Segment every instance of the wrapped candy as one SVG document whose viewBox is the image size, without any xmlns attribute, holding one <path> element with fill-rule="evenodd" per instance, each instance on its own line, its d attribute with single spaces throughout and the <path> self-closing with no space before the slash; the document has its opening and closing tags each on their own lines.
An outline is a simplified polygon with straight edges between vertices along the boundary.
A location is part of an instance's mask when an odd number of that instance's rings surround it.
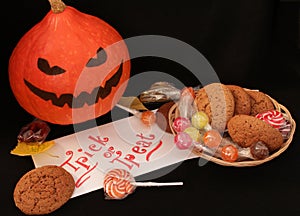
<svg viewBox="0 0 300 216">
<path fill-rule="evenodd" d="M 209 119 L 206 113 L 202 111 L 196 111 L 198 112 L 194 112 L 191 117 L 191 121 L 193 126 L 198 129 L 205 129 L 205 128 L 209 123 Z"/>
<path fill-rule="evenodd" d="M 221 145 L 221 157 L 223 160 L 232 162 L 237 161 L 242 161 L 247 159 L 256 160 L 261 160 L 267 158 L 269 155 L 269 150 L 267 146 L 262 142 L 260 141 L 251 145 L 250 147 L 241 147 L 236 144 L 229 138 L 224 138 L 223 141 L 224 144 Z"/>
<path fill-rule="evenodd" d="M 156 116 L 154 112 L 150 110 L 146 110 L 146 111 L 136 113 L 135 116 L 139 118 L 144 125 L 149 126 L 150 126 L 156 122 Z"/>
<path fill-rule="evenodd" d="M 216 157 L 228 162 L 233 162 L 247 160 L 247 159 L 254 160 L 263 160 L 269 156 L 269 150 L 267 146 L 262 142 L 258 142 L 253 144 L 249 147 L 244 148 L 239 146 L 235 143 L 228 137 L 219 139 L 222 136 L 215 131 L 207 131 L 203 136 L 203 141 L 199 143 L 193 143 L 193 145 L 197 150 L 197 152 L 202 153 Z"/>
<path fill-rule="evenodd" d="M 176 88 L 173 84 L 166 82 L 157 82 L 153 84 L 149 87 L 151 88 L 141 93 L 139 97 L 140 101 L 147 104 L 147 103 L 162 102 L 167 102 L 172 100 L 175 101 L 179 99 L 180 97 L 181 90 Z"/>
<path fill-rule="evenodd" d="M 266 145 L 262 142 L 258 142 L 253 144 L 250 146 L 250 152 L 254 159 L 258 160 L 267 158 L 269 155 L 269 150 Z"/>
<path fill-rule="evenodd" d="M 186 149 L 190 148 L 190 145 L 191 147 L 193 141 L 191 137 L 188 133 L 184 132 L 181 132 L 177 133 L 174 137 L 174 142 L 177 147 L 178 148 L 183 150 Z"/>
<path fill-rule="evenodd" d="M 290 135 L 291 129 L 291 123 L 287 120 L 285 120 L 284 124 L 280 126 L 279 130 L 281 133 L 284 139 L 288 139 Z"/>
<path fill-rule="evenodd" d="M 10 153 L 14 155 L 23 156 L 29 156 L 43 152 L 44 152 L 49 149 L 55 144 L 54 140 L 49 141 L 45 141 L 50 131 L 50 128 L 47 123 L 41 120 L 37 119 L 35 119 L 35 120 L 22 127 L 17 137 L 17 145 L 12 149 Z"/>
<path fill-rule="evenodd" d="M 105 197 L 106 199 L 110 199 L 119 200 L 123 199 L 134 192 L 137 186 L 170 186 L 183 185 L 183 183 L 181 182 L 162 183 L 150 182 L 135 182 L 134 178 L 129 171 L 122 169 L 111 169 L 106 173 L 104 177 L 103 186 Z"/>
<path fill-rule="evenodd" d="M 212 129 L 213 130 L 209 130 L 204 133 L 202 139 L 204 144 L 209 147 L 212 148 L 216 148 L 220 145 L 222 141 L 222 137 L 220 133 L 216 130 Z"/>
<path fill-rule="evenodd" d="M 239 153 L 238 149 L 235 145 L 229 144 L 225 145 L 221 148 L 221 158 L 225 161 L 231 162 L 235 162 L 238 158 L 239 157 Z"/>
<path fill-rule="evenodd" d="M 193 103 L 195 96 L 195 94 L 193 88 L 189 87 L 186 87 L 182 89 L 179 101 L 178 102 L 178 106 L 179 114 L 181 117 L 188 118 L 190 119 L 195 112 L 196 112 L 196 108 L 194 107 Z"/>
<path fill-rule="evenodd" d="M 226 161 L 232 162 L 237 161 L 242 161 L 247 159 L 256 160 L 262 160 L 268 157 L 269 155 L 269 150 L 265 144 L 261 142 L 258 142 L 253 144 L 249 147 L 243 148 L 233 144 L 228 144 L 222 147 L 222 149 L 221 158 Z"/>
<path fill-rule="evenodd" d="M 217 144 L 216 146 L 214 143 L 213 147 L 210 147 L 203 143 L 194 143 L 194 145 L 197 150 L 197 152 L 202 153 L 219 158 L 225 161 L 232 162 L 234 162 L 240 159 L 241 156 L 239 151 L 241 150 L 234 144 L 229 142 L 222 142 L 222 144 L 218 143 Z M 215 142 L 215 141 L 216 140 L 212 141 Z"/>
<path fill-rule="evenodd" d="M 175 118 L 172 124 L 173 130 L 174 128 L 175 132 L 178 132 L 176 133 L 182 132 L 187 128 L 191 126 L 191 122 L 190 122 L 189 118 L 184 117 L 180 116 L 176 118 Z"/>
<path fill-rule="evenodd" d="M 132 114 L 139 119 L 140 119 L 143 124 L 147 126 L 150 126 L 156 122 L 156 116 L 154 112 L 150 110 L 142 111 L 140 111 L 126 107 L 120 104 L 116 104 L 116 106 Z"/>
<path fill-rule="evenodd" d="M 31 122 L 23 127 L 21 129 L 17 137 L 18 142 L 33 143 L 40 143 L 44 142 L 50 131 L 50 128 L 47 123 L 41 120 L 37 119 L 35 119 L 35 120 Z"/>
<path fill-rule="evenodd" d="M 201 140 L 201 136 L 202 136 L 200 132 L 197 128 L 191 126 L 191 127 L 186 128 L 183 132 L 187 133 L 192 139 L 194 142 L 199 142 Z"/>
</svg>

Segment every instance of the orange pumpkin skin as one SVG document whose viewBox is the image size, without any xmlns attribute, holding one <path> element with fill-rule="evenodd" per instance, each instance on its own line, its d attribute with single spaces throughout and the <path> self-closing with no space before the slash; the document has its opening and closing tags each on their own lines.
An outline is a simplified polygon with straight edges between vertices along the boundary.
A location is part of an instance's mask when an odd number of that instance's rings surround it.
<svg viewBox="0 0 300 216">
<path fill-rule="evenodd" d="M 104 21 L 94 16 L 83 13 L 72 7 L 66 6 L 63 12 L 59 13 L 55 13 L 51 10 L 47 13 L 45 17 L 24 35 L 20 40 L 13 51 L 9 61 L 9 80 L 11 88 L 19 104 L 28 112 L 37 118 L 51 123 L 64 125 L 80 123 L 96 118 L 109 112 L 124 92 L 130 75 L 130 63 L 128 50 L 124 40 L 114 28 Z M 97 60 L 97 57 L 102 58 L 101 63 L 87 67 L 89 61 Z M 97 50 L 101 49 L 105 51 L 105 55 L 97 56 Z M 64 69 L 56 74 L 50 68 L 56 68 Z M 77 99 L 75 107 L 73 103 Z M 42 66 L 45 71 L 41 71 Z M 38 94 L 42 93 L 43 97 Z"/>
</svg>

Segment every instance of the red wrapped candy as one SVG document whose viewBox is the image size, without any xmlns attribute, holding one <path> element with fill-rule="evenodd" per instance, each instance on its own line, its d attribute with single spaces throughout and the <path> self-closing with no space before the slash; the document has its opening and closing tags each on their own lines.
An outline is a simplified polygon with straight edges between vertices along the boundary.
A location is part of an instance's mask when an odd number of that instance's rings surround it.
<svg viewBox="0 0 300 216">
<path fill-rule="evenodd" d="M 41 143 L 45 140 L 48 135 L 50 131 L 50 128 L 47 123 L 41 120 L 37 119 L 22 127 L 17 137 L 17 140 L 20 142 L 24 142 L 28 143 L 33 142 L 37 142 Z"/>
</svg>

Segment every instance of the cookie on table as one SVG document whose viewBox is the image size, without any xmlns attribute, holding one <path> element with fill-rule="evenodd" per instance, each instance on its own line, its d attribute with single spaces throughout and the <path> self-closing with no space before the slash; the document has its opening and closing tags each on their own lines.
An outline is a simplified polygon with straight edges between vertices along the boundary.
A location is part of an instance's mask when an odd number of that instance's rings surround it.
<svg viewBox="0 0 300 216">
<path fill-rule="evenodd" d="M 24 214 L 29 215 L 41 215 L 50 213 L 56 210 L 66 203 L 71 197 L 75 188 L 75 183 L 72 175 L 63 168 L 55 165 L 46 165 L 29 171 L 22 176 L 17 183 L 14 190 L 13 196 L 15 204 Z"/>
<path fill-rule="evenodd" d="M 233 94 L 232 94 L 230 89 L 225 85 L 221 83 L 211 83 L 201 88 L 196 92 L 196 96 L 194 101 L 195 105 L 199 111 L 203 111 L 208 115 L 212 128 L 216 129 L 220 131 L 224 131 L 226 129 L 226 125 L 229 119 L 234 115 L 235 105 Z"/>
<path fill-rule="evenodd" d="M 226 85 L 231 91 L 231 92 L 233 95 L 235 103 L 235 108 L 234 115 L 240 114 L 244 114 L 249 115 L 251 111 L 251 106 L 250 95 L 241 87 L 237 85 Z"/>
<path fill-rule="evenodd" d="M 253 116 L 240 114 L 241 115 L 236 115 L 231 118 L 228 122 L 227 126 L 228 132 L 233 141 L 242 147 L 249 147 L 253 144 L 259 141 L 263 142 L 268 148 L 270 152 L 274 151 L 278 149 L 282 146 L 283 142 L 283 137 L 279 130 L 273 127 L 269 124 Z"/>
<path fill-rule="evenodd" d="M 250 96 L 251 106 L 251 110 L 250 115 L 254 116 L 259 113 L 265 112 L 266 111 L 275 109 L 274 105 L 270 98 L 264 93 L 259 91 L 251 90 L 247 90 L 247 92 Z"/>
</svg>

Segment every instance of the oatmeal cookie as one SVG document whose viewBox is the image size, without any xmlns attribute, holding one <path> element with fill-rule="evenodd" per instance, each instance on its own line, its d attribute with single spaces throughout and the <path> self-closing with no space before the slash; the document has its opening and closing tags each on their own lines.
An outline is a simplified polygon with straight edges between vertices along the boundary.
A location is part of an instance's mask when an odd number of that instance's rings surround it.
<svg viewBox="0 0 300 216">
<path fill-rule="evenodd" d="M 194 101 L 195 105 L 199 111 L 204 111 L 208 115 L 211 127 L 220 131 L 224 131 L 226 129 L 226 125 L 228 121 L 234 114 L 235 105 L 234 98 L 230 90 L 226 85 L 219 83 L 211 83 L 201 88 L 196 92 L 196 96 Z"/>
<path fill-rule="evenodd" d="M 234 115 L 240 114 L 244 114 L 249 115 L 251 111 L 251 105 L 250 96 L 242 87 L 235 85 L 226 85 L 231 91 L 233 95 L 235 103 L 235 108 Z"/>
<path fill-rule="evenodd" d="M 72 175 L 63 168 L 58 166 L 52 165 L 46 165 L 32 170 L 23 175 L 19 180 L 16 185 L 14 191 L 13 196 L 15 204 L 24 214 L 29 215 L 41 215 L 50 213 L 58 209 L 70 199 L 72 195 L 75 188 L 75 183 Z"/>
<path fill-rule="evenodd" d="M 260 141 L 264 143 L 268 148 L 271 152 L 280 148 L 283 143 L 283 137 L 279 130 L 273 127 L 267 123 L 253 116 L 240 114 L 241 115 L 236 115 L 229 120 L 227 126 L 229 134 L 233 141 L 242 147 L 250 147 L 251 145 Z"/>
<path fill-rule="evenodd" d="M 259 113 L 274 109 L 274 107 L 273 103 L 269 97 L 264 93 L 259 91 L 251 90 L 247 90 L 247 93 L 250 95 L 251 109 L 250 115 L 254 116 Z"/>
</svg>

